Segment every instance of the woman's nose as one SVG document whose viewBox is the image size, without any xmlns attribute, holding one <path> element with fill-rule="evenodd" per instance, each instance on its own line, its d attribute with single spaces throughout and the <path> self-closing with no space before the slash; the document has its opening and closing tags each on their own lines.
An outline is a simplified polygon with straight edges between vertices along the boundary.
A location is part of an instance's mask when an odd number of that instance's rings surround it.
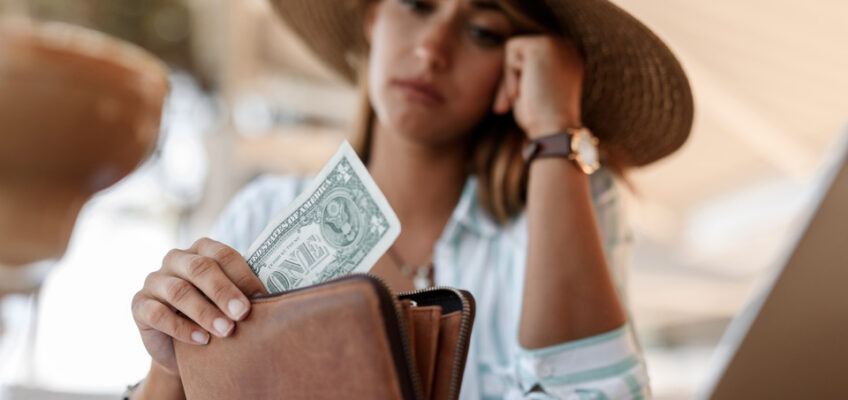
<svg viewBox="0 0 848 400">
<path fill-rule="evenodd" d="M 414 50 L 415 57 L 425 63 L 429 69 L 442 70 L 449 66 L 452 41 L 451 34 L 452 28 L 449 22 L 435 24 L 425 31 Z"/>
</svg>

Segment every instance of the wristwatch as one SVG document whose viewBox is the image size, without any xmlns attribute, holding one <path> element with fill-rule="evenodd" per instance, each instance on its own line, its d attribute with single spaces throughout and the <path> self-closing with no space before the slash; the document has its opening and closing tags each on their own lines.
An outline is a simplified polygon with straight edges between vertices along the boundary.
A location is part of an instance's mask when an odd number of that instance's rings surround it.
<svg viewBox="0 0 848 400">
<path fill-rule="evenodd" d="M 599 169 L 600 165 L 599 161 L 598 140 L 587 127 L 577 127 L 575 128 L 568 128 L 564 131 L 532 140 L 523 148 L 523 156 L 526 163 L 530 163 L 534 159 L 542 157 L 564 157 L 574 161 L 583 172 L 590 175 Z"/>
</svg>

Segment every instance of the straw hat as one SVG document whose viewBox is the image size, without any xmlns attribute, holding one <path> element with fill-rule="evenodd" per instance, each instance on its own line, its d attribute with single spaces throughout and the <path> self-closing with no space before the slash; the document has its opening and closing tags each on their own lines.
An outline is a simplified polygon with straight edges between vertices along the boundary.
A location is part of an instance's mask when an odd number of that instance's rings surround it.
<svg viewBox="0 0 848 400">
<path fill-rule="evenodd" d="M 651 163 L 677 150 L 688 138 L 693 118 L 693 100 L 688 80 L 679 62 L 665 44 L 648 28 L 622 9 L 606 0 L 541 0 L 549 8 L 567 35 L 575 40 L 585 56 L 585 73 L 582 104 L 582 121 L 601 141 L 601 149 L 609 154 L 616 154 L 618 162 L 625 166 L 639 166 Z M 278 14 L 324 62 L 349 82 L 354 83 L 357 77 L 356 62 L 367 48 L 362 27 L 365 0 L 271 0 Z"/>
</svg>

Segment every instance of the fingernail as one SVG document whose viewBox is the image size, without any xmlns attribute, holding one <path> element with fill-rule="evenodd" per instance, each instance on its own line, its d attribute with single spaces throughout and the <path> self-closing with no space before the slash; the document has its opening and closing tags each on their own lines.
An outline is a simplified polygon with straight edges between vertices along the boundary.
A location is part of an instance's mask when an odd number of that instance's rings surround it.
<svg viewBox="0 0 848 400">
<path fill-rule="evenodd" d="M 209 340 L 209 336 L 206 332 L 196 331 L 191 334 L 192 341 L 193 340 L 199 344 L 207 344 Z"/>
<path fill-rule="evenodd" d="M 213 325 L 218 332 L 219 332 L 221 336 L 226 336 L 233 327 L 233 323 L 224 318 L 218 318 L 213 321 Z"/>
<path fill-rule="evenodd" d="M 229 301 L 228 306 L 229 312 L 235 319 L 239 319 L 243 316 L 247 309 L 242 301 L 234 299 Z"/>
</svg>

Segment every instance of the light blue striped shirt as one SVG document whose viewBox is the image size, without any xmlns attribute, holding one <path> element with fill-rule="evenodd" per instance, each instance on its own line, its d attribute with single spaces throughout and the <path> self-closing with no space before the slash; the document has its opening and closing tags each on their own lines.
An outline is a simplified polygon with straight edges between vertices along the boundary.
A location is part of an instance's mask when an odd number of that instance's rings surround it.
<svg viewBox="0 0 848 400">
<path fill-rule="evenodd" d="M 506 225 L 499 225 L 481 208 L 477 200 L 477 181 L 473 176 L 467 181 L 460 199 L 440 238 L 436 242 L 433 255 L 435 284 L 467 289 L 476 298 L 477 310 L 460 399 L 641 399 L 649 397 L 648 378 L 639 346 L 629 325 L 607 333 L 539 349 L 528 350 L 521 347 L 517 338 L 526 264 L 528 231 L 524 212 Z M 269 221 L 286 207 L 306 185 L 307 179 L 281 176 L 264 176 L 255 180 L 237 195 L 221 216 L 211 237 L 227 244 L 243 254 Z M 625 287 L 627 259 L 632 238 L 626 224 L 622 220 L 622 207 L 615 182 L 607 171 L 602 169 L 591 177 L 593 200 L 607 257 L 615 283 L 622 298 L 626 299 Z"/>
</svg>

